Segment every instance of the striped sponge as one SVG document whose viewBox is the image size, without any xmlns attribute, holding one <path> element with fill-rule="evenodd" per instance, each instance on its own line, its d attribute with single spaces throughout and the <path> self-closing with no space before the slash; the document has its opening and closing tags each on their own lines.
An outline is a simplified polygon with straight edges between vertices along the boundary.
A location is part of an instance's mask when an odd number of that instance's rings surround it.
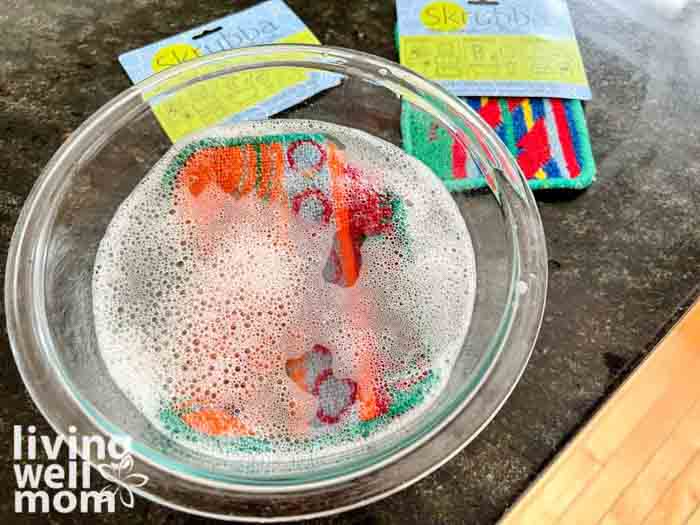
<svg viewBox="0 0 700 525">
<path fill-rule="evenodd" d="M 516 159 L 532 189 L 585 189 L 595 180 L 595 166 L 585 119 L 581 102 L 577 100 L 538 98 L 507 98 L 469 97 L 462 99 L 492 127 Z M 469 160 L 462 147 L 457 147 L 451 135 L 424 112 L 416 109 L 408 103 L 404 103 L 401 124 L 405 151 L 426 163 L 443 180 L 450 191 L 459 191 L 485 187 L 486 183 L 475 163 Z"/>
</svg>

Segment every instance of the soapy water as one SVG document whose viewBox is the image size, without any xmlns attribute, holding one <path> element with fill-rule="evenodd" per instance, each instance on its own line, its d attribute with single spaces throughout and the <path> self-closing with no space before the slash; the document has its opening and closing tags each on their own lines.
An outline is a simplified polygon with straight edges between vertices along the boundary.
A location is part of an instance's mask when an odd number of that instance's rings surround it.
<svg viewBox="0 0 700 525">
<path fill-rule="evenodd" d="M 114 382 L 151 422 L 175 441 L 204 453 L 227 457 L 254 455 L 295 458 L 331 454 L 366 445 L 424 413 L 440 390 L 466 337 L 475 295 L 474 255 L 469 234 L 453 199 L 428 168 L 393 145 L 358 130 L 309 120 L 268 120 L 212 129 L 174 145 L 119 207 L 99 246 L 93 278 L 94 315 L 99 349 Z"/>
</svg>

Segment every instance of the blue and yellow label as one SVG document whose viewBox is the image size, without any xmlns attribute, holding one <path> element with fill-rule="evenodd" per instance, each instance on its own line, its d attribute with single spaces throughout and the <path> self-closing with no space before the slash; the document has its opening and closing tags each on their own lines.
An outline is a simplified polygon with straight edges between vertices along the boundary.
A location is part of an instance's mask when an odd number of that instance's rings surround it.
<svg viewBox="0 0 700 525">
<path fill-rule="evenodd" d="M 276 68 L 231 74 L 188 86 L 169 96 L 160 96 L 167 88 L 146 94 L 152 109 L 170 139 L 174 142 L 186 135 L 217 124 L 255 118 L 266 118 L 297 104 L 321 91 L 337 84 L 338 80 L 334 75 L 295 69 Z M 251 8 L 121 55 L 119 60 L 132 81 L 136 83 L 178 64 L 217 52 L 255 45 L 281 43 L 320 44 L 318 40 L 282 0 L 269 0 Z M 206 71 L 199 69 L 186 73 L 190 77 L 217 70 L 214 65 Z M 185 78 L 179 76 L 168 84 L 181 83 Z"/>
<path fill-rule="evenodd" d="M 453 0 L 447 1 L 421 0 L 397 0 L 398 26 L 398 41 L 402 64 L 431 79 L 437 81 L 457 96 L 557 97 L 562 98 L 591 99 L 591 94 L 583 63 L 565 0 L 514 0 L 484 1 Z"/>
</svg>

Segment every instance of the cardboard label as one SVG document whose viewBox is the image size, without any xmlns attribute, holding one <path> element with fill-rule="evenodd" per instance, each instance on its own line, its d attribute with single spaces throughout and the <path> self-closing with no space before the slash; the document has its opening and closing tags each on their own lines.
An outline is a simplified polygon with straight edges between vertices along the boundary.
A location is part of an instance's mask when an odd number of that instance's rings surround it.
<svg viewBox="0 0 700 525">
<path fill-rule="evenodd" d="M 590 99 L 591 93 L 567 6 L 564 0 L 458 0 L 448 2 L 425 0 L 397 0 L 398 26 L 398 39 L 402 64 L 431 79 L 437 81 L 456 96 L 556 97 L 561 98 Z"/>
<path fill-rule="evenodd" d="M 290 68 L 273 68 L 227 75 L 190 86 L 173 95 L 155 100 L 165 89 L 146 94 L 146 98 L 153 100 L 152 108 L 163 128 L 173 142 L 188 134 L 212 125 L 241 120 L 264 119 L 295 105 L 323 90 L 338 84 L 338 79 L 335 75 Z M 216 52 L 248 46 L 275 43 L 320 44 L 318 40 L 282 0 L 269 0 L 251 8 L 121 55 L 119 60 L 132 81 L 136 83 L 177 64 Z M 205 71 L 200 69 L 189 74 L 194 77 Z M 184 78 L 179 76 L 174 83 L 180 83 Z M 211 72 L 218 68 L 213 66 Z"/>
</svg>

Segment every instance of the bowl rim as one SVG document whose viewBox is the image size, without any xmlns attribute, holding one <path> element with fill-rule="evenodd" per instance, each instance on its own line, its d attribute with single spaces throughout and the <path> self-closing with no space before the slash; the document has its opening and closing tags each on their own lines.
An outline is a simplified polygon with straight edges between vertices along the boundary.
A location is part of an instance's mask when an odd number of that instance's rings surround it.
<svg viewBox="0 0 700 525">
<path fill-rule="evenodd" d="M 19 291 L 22 283 L 29 289 L 42 288 L 43 282 L 32 267 L 40 261 L 36 255 L 41 239 L 30 231 L 36 211 L 56 188 L 61 167 L 85 154 L 84 142 L 88 136 L 93 143 L 90 147 L 99 147 L 100 142 L 93 139 L 108 118 L 119 122 L 128 117 L 124 110 L 132 99 L 140 99 L 144 94 L 168 81 L 205 65 L 212 65 L 241 57 L 253 57 L 260 62 L 265 56 L 282 54 L 313 56 L 321 61 L 295 60 L 308 67 L 334 67 L 348 75 L 348 64 L 377 72 L 389 83 L 401 82 L 415 89 L 429 93 L 464 120 L 477 125 L 495 158 L 493 164 L 507 175 L 500 183 L 510 185 L 519 199 L 535 242 L 528 249 L 529 257 L 522 257 L 514 265 L 526 279 L 513 281 L 509 294 L 514 300 L 513 324 L 521 323 L 525 339 L 521 339 L 517 366 L 510 366 L 505 383 L 497 388 L 498 394 L 482 416 L 482 421 L 470 435 L 441 451 L 441 458 L 430 466 L 381 490 L 374 496 L 360 498 L 353 503 L 321 511 L 269 518 L 232 514 L 223 517 L 239 520 L 280 521 L 332 514 L 369 503 L 402 489 L 438 468 L 465 447 L 495 416 L 516 385 L 529 359 L 542 322 L 547 284 L 547 254 L 541 222 L 534 198 L 516 164 L 496 135 L 473 110 L 435 84 L 393 62 L 358 51 L 313 45 L 287 45 L 273 44 L 221 52 L 196 59 L 163 71 L 126 90 L 108 102 L 80 126 L 51 158 L 25 202 L 12 238 L 6 267 L 5 296 L 8 335 L 13 354 L 24 383 L 38 409 L 58 434 L 66 434 L 67 426 L 57 419 L 40 387 L 53 380 L 51 388 L 60 388 L 72 398 L 82 416 L 91 419 L 91 425 L 108 438 L 111 434 L 85 411 L 73 392 L 51 375 L 51 357 L 45 349 L 51 344 L 33 321 L 35 312 L 25 313 L 27 308 Z M 370 478 L 377 472 L 388 468 L 434 441 L 446 428 L 455 424 L 479 391 L 493 379 L 503 360 L 495 356 L 476 387 L 437 426 L 407 447 L 403 447 L 380 462 L 347 475 L 303 484 L 260 486 L 223 482 L 191 476 L 168 468 L 136 452 L 131 453 L 145 466 L 187 482 L 234 493 L 279 496 L 303 492 L 307 493 L 349 484 L 356 480 Z M 192 513 L 221 518 L 221 514 L 205 512 L 169 501 L 148 490 L 136 489 L 136 493 L 169 506 Z M 514 334 L 512 324 L 503 334 L 502 350 Z M 278 63 L 268 60 L 263 62 L 266 67 L 290 64 L 289 60 Z M 251 63 L 246 63 L 241 69 L 250 69 Z M 519 287 L 522 283 L 526 285 L 527 293 Z"/>
</svg>

